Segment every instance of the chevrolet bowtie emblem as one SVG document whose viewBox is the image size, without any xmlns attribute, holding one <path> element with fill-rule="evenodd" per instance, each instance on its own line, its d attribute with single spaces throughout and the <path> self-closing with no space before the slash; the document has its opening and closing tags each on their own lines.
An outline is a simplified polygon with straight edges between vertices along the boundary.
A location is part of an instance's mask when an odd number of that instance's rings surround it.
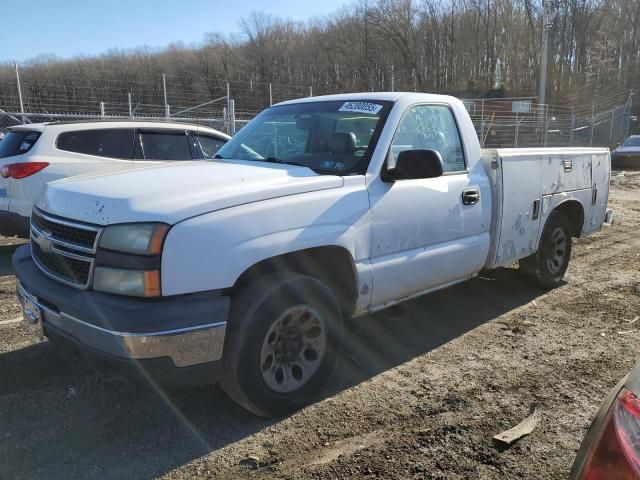
<svg viewBox="0 0 640 480">
<path fill-rule="evenodd" d="M 35 235 L 33 239 L 41 250 L 46 253 L 50 253 L 52 249 L 52 242 L 50 238 L 47 233 L 43 233 L 36 236 Z"/>
</svg>

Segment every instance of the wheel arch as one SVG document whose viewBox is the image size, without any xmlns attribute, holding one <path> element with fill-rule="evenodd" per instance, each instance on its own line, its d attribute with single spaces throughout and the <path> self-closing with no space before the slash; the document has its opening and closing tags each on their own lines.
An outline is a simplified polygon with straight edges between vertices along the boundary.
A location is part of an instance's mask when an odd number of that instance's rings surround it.
<svg viewBox="0 0 640 480">
<path fill-rule="evenodd" d="M 571 236 L 577 238 L 581 236 L 584 224 L 585 216 L 585 210 L 581 202 L 575 199 L 568 199 L 555 206 L 551 213 L 560 212 L 564 214 L 571 226 Z"/>
<path fill-rule="evenodd" d="M 324 282 L 332 289 L 338 300 L 344 315 L 346 319 L 353 314 L 358 296 L 357 291 L 357 272 L 354 260 L 350 252 L 342 246 L 333 245 L 329 246 L 312 247 L 271 257 L 260 261 L 254 264 L 241 273 L 231 289 L 232 296 L 253 280 L 260 276 L 281 271 L 288 271 L 312 276 Z"/>
</svg>

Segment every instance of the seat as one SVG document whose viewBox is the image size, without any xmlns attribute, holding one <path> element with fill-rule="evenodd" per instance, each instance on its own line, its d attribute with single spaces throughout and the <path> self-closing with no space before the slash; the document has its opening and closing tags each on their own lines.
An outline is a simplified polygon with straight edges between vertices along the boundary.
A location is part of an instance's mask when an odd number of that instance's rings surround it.
<svg viewBox="0 0 640 480">
<path fill-rule="evenodd" d="M 352 132 L 337 132 L 333 134 L 330 140 L 329 147 L 329 151 L 334 154 L 351 154 L 355 153 L 357 147 L 355 134 Z"/>
</svg>

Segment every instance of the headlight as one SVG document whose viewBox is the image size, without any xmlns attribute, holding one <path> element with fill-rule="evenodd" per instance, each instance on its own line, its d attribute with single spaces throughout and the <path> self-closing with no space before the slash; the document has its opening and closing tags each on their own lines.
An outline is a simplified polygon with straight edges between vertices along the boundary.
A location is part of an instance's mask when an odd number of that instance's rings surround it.
<svg viewBox="0 0 640 480">
<path fill-rule="evenodd" d="M 126 224 L 109 226 L 104 231 L 100 240 L 100 247 L 106 249 L 126 253 L 142 255 L 157 255 L 161 253 L 162 247 L 166 234 L 169 229 L 168 225 L 160 223 L 140 223 L 136 224 Z"/>
<path fill-rule="evenodd" d="M 95 268 L 93 284 L 93 289 L 105 292 L 123 295 L 143 297 L 156 297 L 161 295 L 159 271 L 130 270 L 99 266 Z"/>
</svg>

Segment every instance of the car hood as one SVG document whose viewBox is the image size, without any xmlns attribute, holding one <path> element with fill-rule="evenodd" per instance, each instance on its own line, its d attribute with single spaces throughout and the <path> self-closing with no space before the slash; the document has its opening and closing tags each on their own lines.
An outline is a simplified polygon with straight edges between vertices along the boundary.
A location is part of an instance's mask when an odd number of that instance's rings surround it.
<svg viewBox="0 0 640 480">
<path fill-rule="evenodd" d="M 174 224 L 188 218 L 230 207 L 285 196 L 341 187 L 344 179 L 340 176 L 320 175 L 305 167 L 248 161 L 200 161 L 175 163 L 108 174 L 92 175 L 65 179 L 49 183 L 35 205 L 46 212 L 68 218 L 95 224 L 104 225 L 129 222 L 156 221 Z"/>
<path fill-rule="evenodd" d="M 620 154 L 640 154 L 640 147 L 634 147 L 619 147 L 615 149 L 613 153 Z"/>
</svg>

